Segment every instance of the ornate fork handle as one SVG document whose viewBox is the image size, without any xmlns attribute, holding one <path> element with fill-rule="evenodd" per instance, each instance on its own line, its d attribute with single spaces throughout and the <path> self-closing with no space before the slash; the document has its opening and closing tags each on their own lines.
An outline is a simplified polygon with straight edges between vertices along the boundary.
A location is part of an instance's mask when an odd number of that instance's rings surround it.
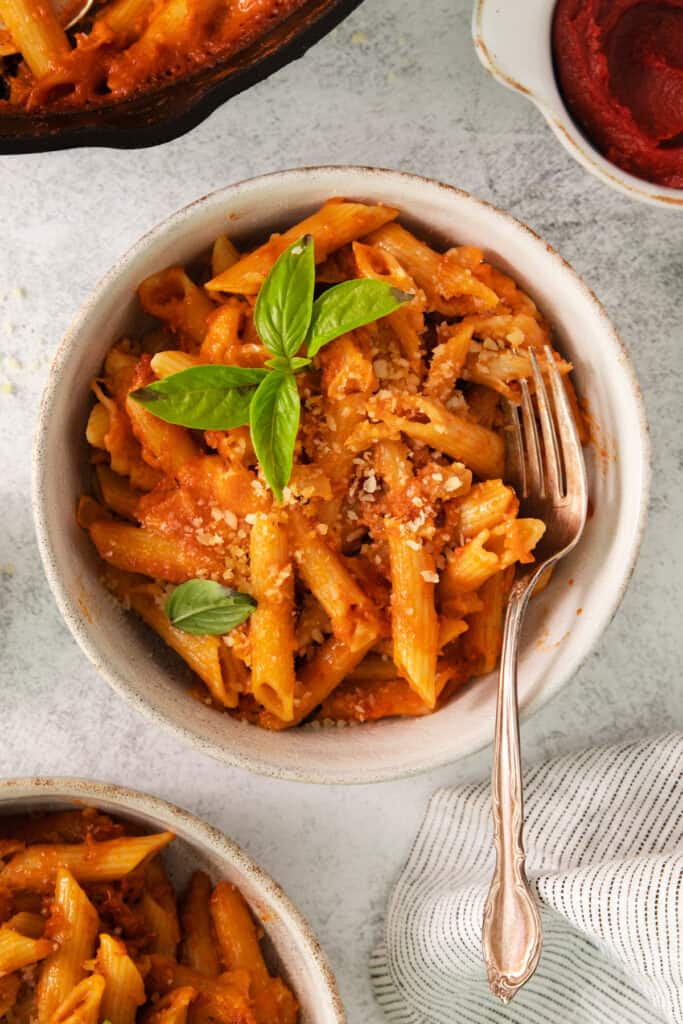
<svg viewBox="0 0 683 1024">
<path fill-rule="evenodd" d="M 516 580 L 510 595 L 505 622 L 499 674 L 492 779 L 492 804 L 496 865 L 485 908 L 483 927 L 483 949 L 491 991 L 507 1003 L 534 973 L 540 956 L 542 939 L 540 915 L 526 877 L 523 838 L 523 797 L 517 692 L 517 655 L 522 622 L 533 586 L 543 570 L 542 565 L 532 576 Z"/>
</svg>

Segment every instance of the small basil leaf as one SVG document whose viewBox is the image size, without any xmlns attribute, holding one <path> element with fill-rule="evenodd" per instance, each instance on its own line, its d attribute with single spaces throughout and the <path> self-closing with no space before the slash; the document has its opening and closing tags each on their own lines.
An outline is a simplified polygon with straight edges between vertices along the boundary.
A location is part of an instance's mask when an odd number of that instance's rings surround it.
<svg viewBox="0 0 683 1024">
<path fill-rule="evenodd" d="M 265 364 L 268 368 L 285 372 L 295 372 L 311 364 L 312 360 L 310 358 L 294 356 L 290 358 L 277 356 L 269 360 Z"/>
<path fill-rule="evenodd" d="M 314 246 L 312 237 L 307 235 L 284 251 L 274 265 L 261 286 L 254 309 L 254 325 L 265 347 L 274 356 L 294 356 L 305 339 L 311 318 L 315 280 Z"/>
<path fill-rule="evenodd" d="M 210 430 L 225 430 L 249 423 L 249 405 L 257 387 L 267 374 L 268 370 L 219 365 L 202 365 L 183 370 L 131 393 L 130 397 L 157 417 L 167 422 L 195 429 Z"/>
<path fill-rule="evenodd" d="M 184 632 L 195 635 L 224 635 L 246 620 L 256 606 L 254 599 L 246 594 L 234 591 L 214 581 L 201 579 L 192 579 L 178 586 L 165 604 L 165 612 L 174 627 Z"/>
<path fill-rule="evenodd" d="M 358 279 L 341 283 L 328 289 L 315 301 L 309 329 L 308 355 L 312 357 L 328 342 L 343 334 L 388 315 L 413 298 L 411 294 L 402 291 L 383 282 L 370 279 Z"/>
<path fill-rule="evenodd" d="M 250 427 L 252 444 L 267 481 L 278 501 L 282 501 L 282 493 L 291 476 L 294 450 L 300 417 L 300 400 L 294 375 L 272 370 L 260 384 L 250 406 Z"/>
</svg>

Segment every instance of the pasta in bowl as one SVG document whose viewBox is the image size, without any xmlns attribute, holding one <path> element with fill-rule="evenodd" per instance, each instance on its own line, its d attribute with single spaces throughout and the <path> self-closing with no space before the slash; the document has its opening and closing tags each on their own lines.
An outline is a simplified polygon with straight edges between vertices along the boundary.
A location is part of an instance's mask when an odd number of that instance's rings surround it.
<svg viewBox="0 0 683 1024">
<path fill-rule="evenodd" d="M 10 1024 L 36 1019 L 63 1024 L 125 1024 L 136 1020 L 154 1024 L 185 1024 L 208 1020 L 233 1024 L 343 1024 L 344 1015 L 331 973 L 308 926 L 282 892 L 234 843 L 192 816 L 157 799 L 119 787 L 73 779 L 0 781 L 0 1016 Z"/>
<path fill-rule="evenodd" d="M 385 777 L 430 766 L 488 739 L 502 615 L 516 561 L 530 561 L 544 524 L 519 518 L 517 498 L 504 479 L 500 397 L 514 398 L 514 381 L 530 372 L 528 351 L 558 337 L 554 358 L 568 385 L 572 363 L 596 419 L 610 409 L 581 366 L 586 356 L 565 330 L 568 310 L 600 335 L 599 358 L 623 357 L 599 308 L 567 267 L 514 221 L 459 192 L 406 176 L 350 168 L 280 174 L 234 187 L 179 216 L 161 234 L 179 240 L 182 219 L 208 213 L 192 245 L 160 244 L 155 257 L 129 261 L 124 277 L 138 289 L 145 320 L 131 294 L 117 332 L 107 320 L 107 343 L 77 375 L 81 387 L 95 381 L 96 405 L 88 413 L 87 432 L 97 485 L 80 489 L 79 519 L 104 562 L 68 527 L 97 590 L 80 596 L 79 639 L 97 634 L 98 658 L 111 678 L 111 646 L 102 660 L 103 620 L 112 620 L 112 607 L 103 600 L 101 580 L 181 655 L 206 685 L 201 702 L 189 700 L 175 683 L 156 691 L 168 662 L 160 657 L 154 681 L 137 678 L 134 689 L 195 737 L 199 730 L 210 751 L 248 766 L 296 777 L 350 780 Z M 551 666 L 553 681 L 566 671 L 605 615 L 604 600 L 594 610 L 579 552 L 534 602 L 555 646 L 526 648 L 521 699 L 528 702 Z M 637 547 L 632 505 L 623 537 L 595 514 L 582 545 L 605 544 L 604 527 L 612 534 L 612 611 L 623 585 L 623 558 Z M 646 464 L 644 447 L 638 475 L 623 484 L 641 516 Z M 548 260 L 569 301 L 565 310 L 548 292 Z M 529 258 L 541 274 L 537 289 L 514 270 Z M 259 193 L 278 210 L 277 222 L 255 216 Z M 591 478 L 594 507 L 603 509 L 601 467 Z M 105 317 L 122 290 L 109 287 L 97 315 Z M 462 724 L 458 743 L 445 734 L 455 715 Z M 374 722 L 349 731 L 318 726 L 359 722 Z M 123 668 L 128 692 L 134 667 Z M 605 463 L 609 488 L 616 467 Z"/>
</svg>

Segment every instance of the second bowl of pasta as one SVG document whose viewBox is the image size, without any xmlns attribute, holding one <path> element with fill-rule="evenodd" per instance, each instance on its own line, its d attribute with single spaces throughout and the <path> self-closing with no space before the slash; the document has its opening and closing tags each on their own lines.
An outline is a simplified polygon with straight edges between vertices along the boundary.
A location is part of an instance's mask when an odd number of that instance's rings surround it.
<svg viewBox="0 0 683 1024">
<path fill-rule="evenodd" d="M 514 219 L 454 188 L 405 174 L 360 168 L 320 168 L 283 172 L 231 186 L 184 209 L 141 240 L 98 286 L 61 345 L 44 399 L 36 442 L 34 499 L 39 538 L 50 584 L 75 636 L 113 686 L 147 712 L 222 760 L 283 777 L 329 782 L 376 781 L 435 767 L 485 744 L 491 735 L 502 617 L 516 563 L 531 561 L 545 524 L 518 515 L 518 497 L 506 481 L 503 402 L 517 400 L 519 381 L 532 378 L 529 350 L 560 368 L 586 448 L 593 513 L 580 546 L 535 598 L 519 675 L 523 708 L 537 706 L 568 679 L 594 644 L 619 602 L 637 554 L 647 495 L 647 433 L 639 393 L 626 353 L 594 296 L 560 257 Z"/>
<path fill-rule="evenodd" d="M 156 798 L 120 787 L 81 779 L 0 779 L 0 1016 L 7 1021 L 49 1020 L 59 1024 L 91 1024 L 143 1020 L 151 1024 L 181 1024 L 187 1020 L 228 1021 L 238 1024 L 344 1024 L 345 1017 L 332 973 L 309 927 L 279 887 L 235 843 L 190 814 Z"/>
</svg>

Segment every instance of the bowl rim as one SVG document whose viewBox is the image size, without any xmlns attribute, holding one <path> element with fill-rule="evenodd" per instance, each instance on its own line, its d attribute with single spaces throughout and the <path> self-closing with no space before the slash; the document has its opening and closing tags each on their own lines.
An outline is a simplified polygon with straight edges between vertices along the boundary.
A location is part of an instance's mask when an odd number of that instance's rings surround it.
<svg viewBox="0 0 683 1024">
<path fill-rule="evenodd" d="M 521 709 L 522 721 L 538 710 L 563 688 L 586 661 L 621 604 L 636 565 L 646 525 L 651 478 L 651 441 L 644 403 L 630 355 L 599 299 L 574 268 L 530 227 L 488 201 L 474 196 L 459 187 L 405 171 L 358 165 L 323 165 L 290 168 L 244 179 L 210 192 L 182 207 L 147 231 L 121 256 L 92 289 L 66 331 L 54 355 L 41 401 L 33 441 L 31 501 L 37 540 L 45 575 L 63 620 L 83 652 L 116 693 L 153 723 L 161 726 L 222 763 L 277 779 L 327 785 L 377 783 L 410 777 L 445 766 L 490 746 L 494 732 L 455 755 L 425 755 L 420 763 L 394 767 L 326 768 L 292 767 L 261 756 L 242 752 L 204 737 L 181 722 L 171 721 L 157 706 L 133 691 L 125 675 L 100 659 L 98 648 L 78 627 L 78 616 L 52 556 L 43 490 L 48 463 L 41 442 L 50 422 L 50 407 L 72 347 L 89 315 L 124 267 L 157 237 L 172 232 L 201 205 L 229 196 L 233 190 L 278 179 L 294 179 L 309 175 L 341 172 L 387 176 L 402 183 L 429 186 L 476 205 L 500 218 L 510 227 L 528 234 L 545 249 L 548 258 L 570 275 L 594 310 L 616 349 L 629 383 L 638 418 L 638 432 L 643 445 L 639 469 L 642 484 L 638 497 L 638 509 L 627 559 L 622 562 L 621 581 L 610 602 L 603 608 L 593 638 L 580 657 L 574 658 L 570 668 L 551 675 L 551 681 Z"/>
<path fill-rule="evenodd" d="M 495 18 L 505 17 L 502 6 L 493 4 L 492 0 L 476 0 L 473 10 L 471 27 L 474 46 L 481 64 L 494 78 L 507 88 L 524 96 L 537 107 L 563 146 L 583 168 L 613 189 L 641 202 L 676 211 L 683 210 L 683 190 L 659 184 L 632 174 L 606 158 L 580 129 L 568 108 L 554 74 L 553 79 L 556 94 L 554 109 L 528 85 L 509 74 L 495 59 L 486 33 L 483 26 L 484 12 L 489 7 L 493 8 Z M 551 0 L 551 15 L 558 0 Z M 552 58 L 552 41 L 549 36 L 549 48 Z"/>
<path fill-rule="evenodd" d="M 329 1019 L 337 1024 L 346 1024 L 346 1013 L 332 968 L 310 924 L 280 885 L 233 839 L 192 812 L 154 795 L 114 783 L 74 776 L 20 776 L 0 779 L 0 819 L 8 805 L 19 806 L 34 797 L 61 799 L 97 806 L 104 801 L 117 804 L 125 816 L 126 811 L 146 819 L 152 816 L 162 821 L 177 835 L 188 830 L 192 835 L 191 845 L 208 850 L 222 860 L 226 861 L 273 905 L 277 907 L 279 916 L 286 926 L 287 933 L 296 933 L 305 947 L 310 969 L 315 969 L 317 980 L 329 998 Z M 267 923 L 263 929 L 268 932 Z"/>
<path fill-rule="evenodd" d="M 247 46 L 244 52 L 248 62 L 239 65 L 223 78 L 198 88 L 192 99 L 176 114 L 168 114 L 152 124 L 144 123 L 145 119 L 153 117 L 155 109 L 178 81 L 196 85 L 214 66 L 220 66 L 220 61 L 202 67 L 189 75 L 180 77 L 163 89 L 145 90 L 106 108 L 114 115 L 119 111 L 125 120 L 121 125 L 97 123 L 97 107 L 92 123 L 74 124 L 78 115 L 84 116 L 83 109 L 55 113 L 51 116 L 58 121 L 63 113 L 63 126 L 50 131 L 40 129 L 48 122 L 37 117 L 35 130 L 21 136 L 6 134 L 2 123 L 11 118 L 20 118 L 21 114 L 0 115 L 0 155 L 48 152 L 77 148 L 112 148 L 124 150 L 150 148 L 179 138 L 191 131 L 231 98 L 259 83 L 287 65 L 304 56 L 308 50 L 341 24 L 364 0 L 327 0 L 327 4 L 310 23 L 295 31 L 271 52 L 260 53 L 258 48 L 278 27 L 273 28 Z M 242 54 L 238 53 L 228 60 L 240 60 Z M 295 11 L 285 21 L 295 16 Z"/>
</svg>

